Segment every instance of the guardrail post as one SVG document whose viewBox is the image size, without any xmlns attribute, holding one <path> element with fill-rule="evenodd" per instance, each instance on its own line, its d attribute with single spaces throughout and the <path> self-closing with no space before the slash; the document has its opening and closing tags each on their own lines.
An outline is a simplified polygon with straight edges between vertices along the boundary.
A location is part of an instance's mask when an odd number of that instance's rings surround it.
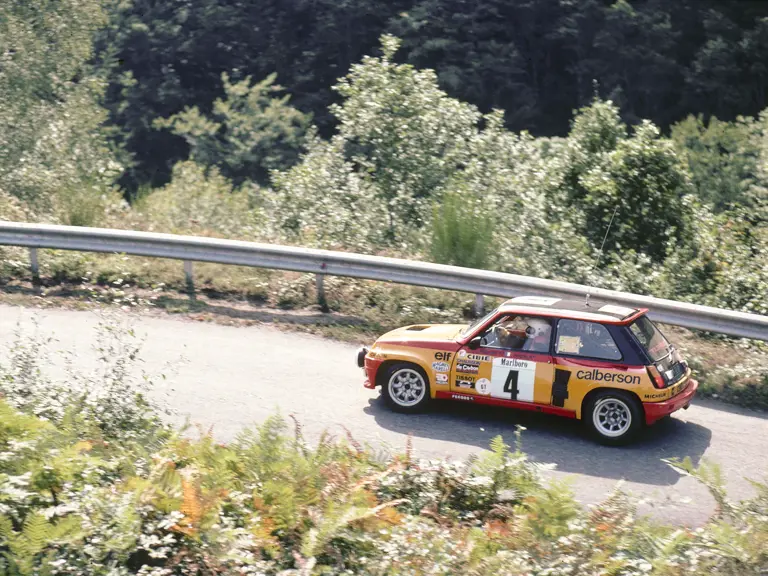
<svg viewBox="0 0 768 576">
<path fill-rule="evenodd" d="M 193 262 L 185 260 L 184 263 L 184 270 L 187 290 L 190 295 L 194 298 L 195 291 L 194 287 L 193 266 Z"/>
<path fill-rule="evenodd" d="M 480 317 L 484 314 L 485 310 L 484 301 L 484 294 L 475 294 L 475 301 L 474 310 L 476 317 Z"/>
<path fill-rule="evenodd" d="M 29 248 L 30 262 L 31 271 L 32 273 L 33 283 L 37 284 L 40 280 L 39 275 L 39 271 L 38 252 L 36 247 Z"/>
<path fill-rule="evenodd" d="M 327 303 L 324 286 L 324 282 L 325 274 L 316 274 L 316 289 L 317 301 L 320 307 L 323 312 L 328 312 L 329 308 Z"/>
</svg>

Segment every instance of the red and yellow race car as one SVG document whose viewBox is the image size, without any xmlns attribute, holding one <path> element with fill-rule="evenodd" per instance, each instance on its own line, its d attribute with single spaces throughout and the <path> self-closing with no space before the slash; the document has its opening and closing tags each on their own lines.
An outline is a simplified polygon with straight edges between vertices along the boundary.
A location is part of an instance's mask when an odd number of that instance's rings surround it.
<svg viewBox="0 0 768 576">
<path fill-rule="evenodd" d="M 444 399 L 544 412 L 583 420 L 597 439 L 605 444 L 618 445 L 633 440 L 641 429 L 682 408 L 687 409 L 698 387 L 685 360 L 647 316 L 647 310 L 594 302 L 532 296 L 512 298 L 471 325 L 413 325 L 394 330 L 380 337 L 369 349 L 365 347 L 358 351 L 357 363 L 365 372 L 365 388 L 381 387 L 384 399 L 394 409 L 401 412 L 419 412 L 433 400 Z"/>
</svg>

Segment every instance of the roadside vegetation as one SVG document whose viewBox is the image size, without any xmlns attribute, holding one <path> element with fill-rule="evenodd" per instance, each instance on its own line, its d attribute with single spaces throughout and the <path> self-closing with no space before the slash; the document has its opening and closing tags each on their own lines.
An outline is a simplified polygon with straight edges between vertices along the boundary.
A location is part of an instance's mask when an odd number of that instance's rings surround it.
<svg viewBox="0 0 768 576">
<path fill-rule="evenodd" d="M 97 342 L 100 364 L 87 375 L 75 368 L 59 381 L 46 377 L 46 341 L 23 333 L 0 357 L 0 573 L 10 576 L 50 575 L 221 575 L 228 574 L 299 575 L 365 574 L 378 575 L 462 574 L 481 575 L 563 574 L 758 575 L 768 563 L 768 485 L 756 484 L 756 498 L 739 503 L 728 500 L 718 468 L 708 463 L 695 470 L 687 462 L 671 461 L 667 464 L 707 485 L 718 506 L 712 518 L 701 527 L 670 527 L 636 515 L 636 503 L 618 488 L 600 506 L 581 508 L 565 484 L 545 481 L 541 474 L 548 466 L 526 459 L 522 429 L 494 439 L 483 454 L 464 462 L 418 459 L 410 440 L 398 454 L 382 453 L 378 447 L 361 445 L 350 435 L 304 438 L 300 422 L 275 415 L 257 428 L 245 430 L 231 443 L 221 444 L 205 431 L 165 425 L 165 408 L 139 369 L 141 342 L 130 329 L 105 316 Z"/>
<path fill-rule="evenodd" d="M 205 0 L 207 19 L 179 10 L 124 3 L 68 0 L 32 8 L 21 2 L 1 2 L 0 38 L 6 58 L 0 86 L 0 218 L 214 236 L 399 256 L 557 279 L 764 314 L 768 313 L 768 128 L 764 99 L 737 88 L 757 75 L 750 62 L 759 63 L 765 23 L 756 7 L 735 15 L 715 2 L 671 10 L 656 2 L 630 4 L 544 2 L 535 22 L 563 23 L 557 50 L 578 60 L 557 86 L 582 82 L 557 123 L 550 112 L 556 104 L 520 88 L 534 100 L 525 105 L 508 85 L 505 98 L 481 98 L 488 74 L 473 61 L 449 66 L 435 40 L 452 27 L 438 2 L 420 2 L 387 25 L 355 44 L 358 54 L 338 70 L 293 75 L 285 87 L 265 67 L 279 68 L 276 38 L 267 40 L 258 62 L 249 60 L 236 8 Z M 114 301 L 131 291 L 170 310 L 213 314 L 216 299 L 297 311 L 315 303 L 312 276 L 196 264 L 197 302 L 187 301 L 182 269 L 178 262 L 46 251 L 40 253 L 42 288 L 88 295 L 94 290 Z M 350 338 L 410 322 L 467 320 L 471 312 L 471 296 L 339 279 L 327 279 L 328 307 L 344 321 L 335 334 Z M 706 391 L 752 407 L 764 406 L 768 363 L 755 352 L 748 366 L 699 364 Z M 625 37 L 686 63 L 682 70 L 659 66 L 625 86 L 615 71 L 649 59 L 617 50 Z M 0 280 L 8 293 L 30 281 L 27 251 L 0 247 Z M 648 103 L 658 88 L 677 95 L 679 75 L 685 78 L 685 105 L 670 113 Z M 705 85 L 707 62 L 739 62 L 721 88 Z M 302 18 L 276 10 L 262 15 L 279 29 Z M 322 29 L 332 36 L 339 31 L 336 10 L 326 6 Z M 329 82 L 310 106 L 302 87 L 315 86 L 321 77 Z M 139 65 L 148 50 L 157 57 L 163 71 Z M 517 1 L 509 19 L 540 8 Z M 542 62 L 515 52 L 501 70 L 525 61 Z M 599 43 L 588 42 L 586 21 L 599 27 Z M 444 55 L 465 53 L 455 42 L 447 42 Z M 331 48 L 319 45 L 304 55 L 311 60 Z M 395 16 L 376 12 L 384 23 Z M 595 44 L 595 55 L 580 49 Z M 204 60 L 215 52 L 223 61 Z M 607 231 L 604 254 L 597 257 Z"/>
</svg>

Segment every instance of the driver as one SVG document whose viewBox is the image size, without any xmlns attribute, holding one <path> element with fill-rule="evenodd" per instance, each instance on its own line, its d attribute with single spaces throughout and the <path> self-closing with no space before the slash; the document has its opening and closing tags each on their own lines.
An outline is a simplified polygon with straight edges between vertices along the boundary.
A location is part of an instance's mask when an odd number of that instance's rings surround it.
<svg viewBox="0 0 768 576">
<path fill-rule="evenodd" d="M 533 318 L 528 321 L 528 327 L 526 331 L 528 338 L 525 343 L 524 349 L 528 351 L 547 352 L 549 347 L 551 332 L 551 324 L 543 319 Z"/>
<path fill-rule="evenodd" d="M 527 338 L 527 333 L 528 323 L 523 319 L 516 317 L 511 317 L 499 323 L 494 329 L 500 346 L 504 348 L 517 350 L 521 350 Z"/>
</svg>

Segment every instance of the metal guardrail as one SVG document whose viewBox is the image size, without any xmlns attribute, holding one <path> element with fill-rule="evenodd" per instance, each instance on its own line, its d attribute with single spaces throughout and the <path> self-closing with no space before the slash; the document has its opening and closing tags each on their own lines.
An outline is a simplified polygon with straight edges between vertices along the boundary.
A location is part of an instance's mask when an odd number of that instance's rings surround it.
<svg viewBox="0 0 768 576">
<path fill-rule="evenodd" d="M 527 294 L 561 297 L 582 298 L 589 292 L 592 298 L 615 304 L 649 309 L 650 318 L 663 323 L 742 337 L 768 341 L 768 316 L 747 313 L 585 286 L 577 284 L 504 273 L 399 259 L 324 250 L 202 237 L 106 229 L 6 222 L 0 222 L 0 244 L 29 247 L 33 273 L 37 275 L 37 248 L 126 254 L 183 260 L 188 283 L 192 284 L 192 262 L 196 261 L 314 273 L 318 275 L 318 294 L 322 299 L 323 289 L 322 279 L 326 275 L 344 276 L 472 293 L 476 294 L 478 306 L 482 308 L 482 295 L 505 297 Z"/>
</svg>

